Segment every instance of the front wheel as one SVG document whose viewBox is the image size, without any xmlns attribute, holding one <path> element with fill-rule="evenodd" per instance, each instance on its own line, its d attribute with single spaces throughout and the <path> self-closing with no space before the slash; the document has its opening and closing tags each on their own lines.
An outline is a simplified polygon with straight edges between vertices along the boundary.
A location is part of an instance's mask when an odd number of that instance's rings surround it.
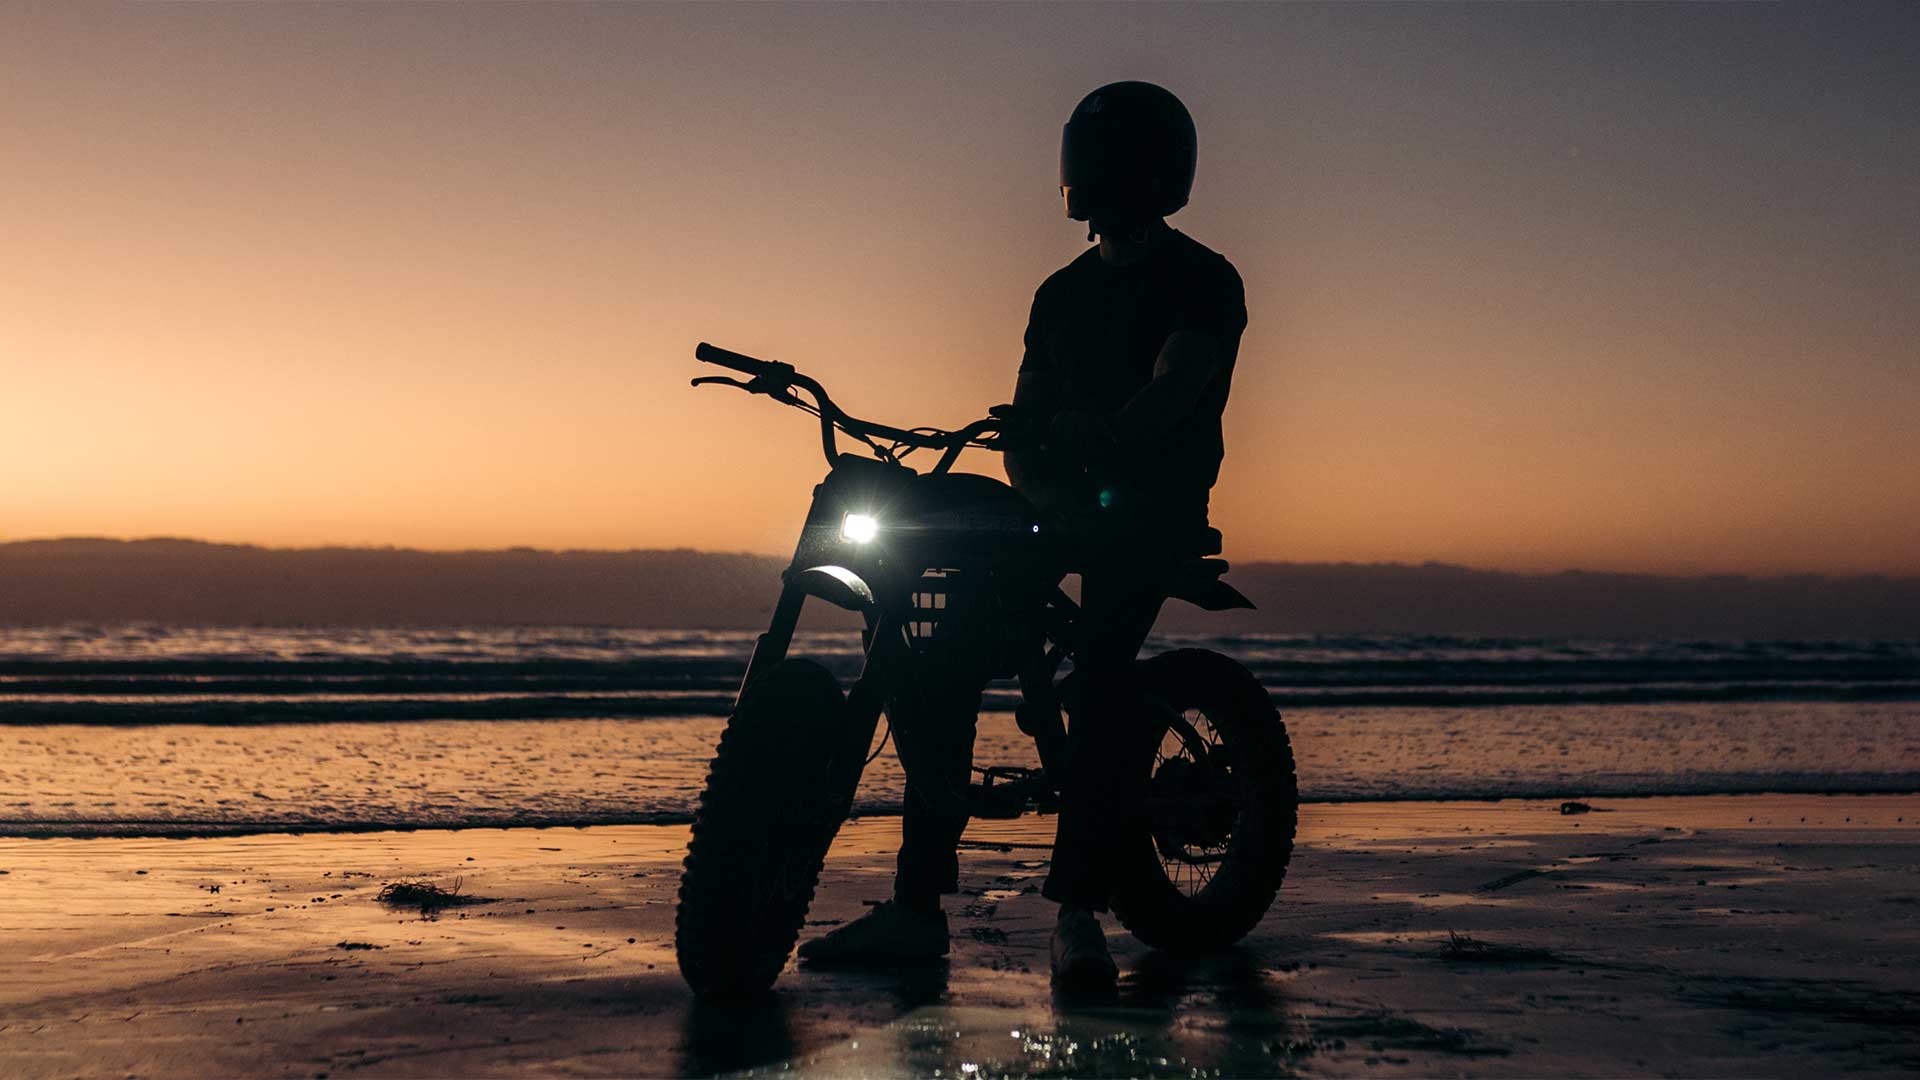
<svg viewBox="0 0 1920 1080">
<path fill-rule="evenodd" d="M 676 916 L 676 951 L 681 972 L 693 991 L 704 998 L 762 993 L 772 985 L 794 945 L 845 808 L 830 781 L 830 767 L 844 740 L 847 710 L 844 697 L 832 675 L 818 663 L 790 658 L 768 670 L 747 688 L 722 737 L 703 790 L 685 861 Z"/>
<path fill-rule="evenodd" d="M 1171 951 L 1192 952 L 1224 947 L 1240 940 L 1257 925 L 1275 899 L 1290 861 L 1297 822 L 1298 793 L 1292 753 L 1285 726 L 1263 687 L 1247 668 L 1221 654 L 1189 648 L 1160 655 L 1135 665 L 1139 692 L 1165 710 L 1147 788 L 1148 830 L 1129 844 L 1118 871 L 1113 907 L 1116 916 L 1143 944 Z"/>
</svg>

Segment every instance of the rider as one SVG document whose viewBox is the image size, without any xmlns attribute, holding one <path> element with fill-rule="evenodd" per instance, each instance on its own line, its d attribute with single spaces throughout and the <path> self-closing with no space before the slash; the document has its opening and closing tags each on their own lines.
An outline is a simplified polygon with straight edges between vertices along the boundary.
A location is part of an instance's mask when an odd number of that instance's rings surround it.
<svg viewBox="0 0 1920 1080">
<path fill-rule="evenodd" d="M 1068 754 L 1073 766 L 1063 793 L 1052 866 L 1042 894 L 1060 905 L 1051 948 L 1054 980 L 1064 984 L 1111 984 L 1118 975 L 1096 916 L 1111 900 L 1118 844 L 1139 812 L 1154 729 L 1127 691 L 1130 666 L 1165 600 L 1165 569 L 1197 554 L 1207 532 L 1207 501 L 1223 455 L 1221 421 L 1246 312 L 1241 280 L 1228 260 L 1167 225 L 1164 219 L 1187 204 L 1195 169 L 1196 137 L 1190 114 L 1171 92 L 1146 82 L 1120 82 L 1098 88 L 1079 103 L 1063 130 L 1060 185 L 1069 218 L 1088 222 L 1090 248 L 1044 282 L 1035 294 L 1013 404 L 1047 436 L 1038 448 L 1005 455 L 1012 485 L 1044 509 L 1091 524 L 1082 577 L 1083 639 L 1076 654 Z M 893 901 L 801 948 L 801 958 L 814 963 L 872 964 L 938 960 L 948 952 L 948 930 L 939 895 L 957 890 L 956 845 L 967 818 L 953 801 L 926 798 L 909 786 Z M 912 725 L 923 732 L 956 732 L 949 746 L 915 748 L 924 762 L 965 785 L 980 686 L 943 694 L 947 723 Z"/>
</svg>

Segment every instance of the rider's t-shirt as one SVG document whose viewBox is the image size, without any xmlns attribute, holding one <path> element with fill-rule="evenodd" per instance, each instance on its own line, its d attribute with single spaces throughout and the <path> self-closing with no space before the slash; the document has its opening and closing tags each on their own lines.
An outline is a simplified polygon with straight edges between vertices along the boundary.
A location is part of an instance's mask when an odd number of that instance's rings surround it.
<svg viewBox="0 0 1920 1080">
<path fill-rule="evenodd" d="M 1137 264 L 1118 266 L 1103 261 L 1094 246 L 1046 280 L 1035 293 L 1020 371 L 1052 372 L 1061 409 L 1091 411 L 1111 419 L 1153 376 L 1154 365 L 1168 338 L 1177 331 L 1197 331 L 1224 342 L 1227 362 L 1203 393 L 1194 413 L 1162 442 L 1125 451 L 1117 466 L 1126 484 L 1156 512 L 1204 520 L 1209 491 L 1216 480 L 1223 455 L 1221 418 L 1228 395 L 1234 359 L 1247 319 L 1243 284 L 1229 260 L 1174 229 L 1158 249 Z"/>
</svg>

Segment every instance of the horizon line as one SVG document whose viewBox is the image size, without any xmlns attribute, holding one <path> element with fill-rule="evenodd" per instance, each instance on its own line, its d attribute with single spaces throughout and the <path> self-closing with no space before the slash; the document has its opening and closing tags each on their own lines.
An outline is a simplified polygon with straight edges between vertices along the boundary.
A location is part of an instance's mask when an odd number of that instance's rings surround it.
<svg viewBox="0 0 1920 1080">
<path fill-rule="evenodd" d="M 34 545 L 77 544 L 173 544 L 286 553 L 347 552 L 442 555 L 529 554 L 559 556 L 567 555 L 684 554 L 736 558 L 783 559 L 788 556 L 772 552 L 703 549 L 689 546 L 605 548 L 516 546 L 437 548 L 390 544 L 327 543 L 308 545 L 282 545 L 170 535 L 130 536 L 76 535 L 0 539 L 0 550 Z M 1832 581 L 1865 580 L 1920 581 L 1920 571 L 1789 571 L 1755 572 L 1730 570 L 1679 572 L 1568 567 L 1556 570 L 1523 570 L 1477 566 L 1431 559 L 1418 562 L 1399 561 L 1301 560 L 1256 558 L 1232 561 L 1240 569 L 1258 566 L 1457 570 L 1469 573 L 1526 577 L 1576 576 L 1687 579 L 1737 579 L 1753 581 L 1809 579 Z"/>
</svg>

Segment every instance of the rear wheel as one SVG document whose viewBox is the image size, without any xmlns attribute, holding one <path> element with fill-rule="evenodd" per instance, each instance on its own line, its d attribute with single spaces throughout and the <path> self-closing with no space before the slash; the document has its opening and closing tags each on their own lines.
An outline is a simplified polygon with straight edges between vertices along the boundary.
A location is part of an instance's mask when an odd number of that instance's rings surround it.
<svg viewBox="0 0 1920 1080">
<path fill-rule="evenodd" d="M 1138 663 L 1139 691 L 1165 709 L 1147 790 L 1148 831 L 1129 844 L 1120 869 L 1113 906 L 1118 919 L 1144 944 L 1172 951 L 1198 951 L 1231 945 L 1252 930 L 1273 903 L 1290 861 L 1297 822 L 1298 795 L 1292 753 L 1283 721 L 1253 673 L 1224 655 L 1205 650 L 1177 650 Z"/>
<path fill-rule="evenodd" d="M 749 687 L 728 723 L 711 766 L 686 855 L 676 918 L 676 950 L 681 972 L 693 991 L 704 998 L 762 993 L 772 985 L 795 944 L 828 849 L 844 815 L 844 801 L 829 782 L 829 770 L 844 741 L 847 711 L 843 694 L 831 674 L 816 662 L 788 659 L 767 671 Z"/>
</svg>

